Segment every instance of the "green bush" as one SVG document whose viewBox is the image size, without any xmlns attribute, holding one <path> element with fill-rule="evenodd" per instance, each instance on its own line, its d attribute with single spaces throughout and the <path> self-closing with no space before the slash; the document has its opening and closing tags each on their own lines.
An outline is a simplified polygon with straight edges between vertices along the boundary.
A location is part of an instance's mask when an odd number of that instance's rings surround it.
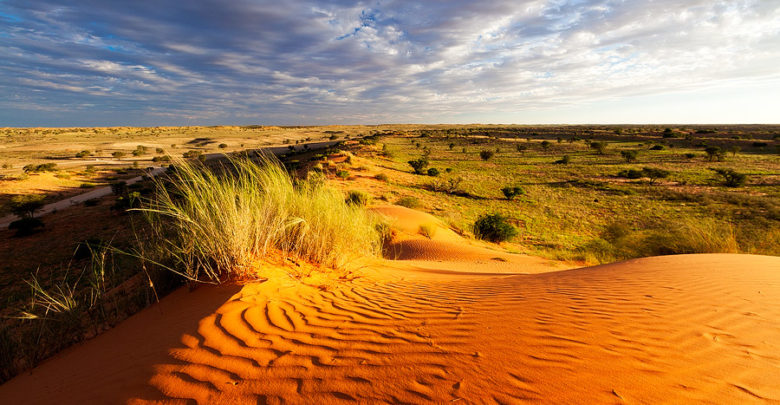
<svg viewBox="0 0 780 405">
<path fill-rule="evenodd" d="M 484 161 L 486 161 L 493 157 L 495 153 L 492 151 L 484 150 L 479 153 L 480 158 Z"/>
<path fill-rule="evenodd" d="M 54 163 L 47 163 L 43 164 L 37 164 L 39 165 L 31 164 L 25 165 L 22 170 L 26 173 L 30 173 L 57 171 L 57 165 Z"/>
<path fill-rule="evenodd" d="M 501 189 L 502 192 L 506 198 L 506 199 L 511 200 L 515 198 L 516 196 L 525 194 L 525 191 L 520 187 L 515 186 L 511 187 L 505 187 Z"/>
<path fill-rule="evenodd" d="M 427 170 L 427 174 L 428 176 L 432 176 L 434 177 L 439 175 L 440 173 L 438 169 L 434 168 L 430 168 Z"/>
<path fill-rule="evenodd" d="M 221 149 L 224 149 L 228 147 L 228 145 L 224 143 L 222 143 L 217 146 Z"/>
<path fill-rule="evenodd" d="M 336 176 L 340 178 L 345 179 L 349 178 L 350 174 L 350 172 L 346 170 L 339 170 L 336 172 Z"/>
<path fill-rule="evenodd" d="M 670 174 L 670 172 L 663 169 L 646 167 L 642 169 L 642 173 L 643 177 L 646 177 L 650 179 L 650 184 L 654 184 L 656 180 L 663 178 L 667 178 Z"/>
<path fill-rule="evenodd" d="M 718 161 L 722 161 L 725 156 L 725 153 L 720 147 L 716 146 L 709 146 L 705 148 L 705 152 L 707 155 L 709 161 L 713 161 L 714 160 Z"/>
<path fill-rule="evenodd" d="M 596 150 L 598 154 L 605 154 L 607 147 L 607 143 L 605 142 L 591 142 L 590 144 L 590 148 Z"/>
<path fill-rule="evenodd" d="M 620 152 L 622 157 L 628 163 L 630 163 L 636 161 L 638 156 L 638 151 L 636 150 L 625 150 Z"/>
<path fill-rule="evenodd" d="M 649 148 L 650 150 L 657 151 L 663 150 L 665 149 L 663 145 L 656 144 Z"/>
<path fill-rule="evenodd" d="M 91 152 L 87 150 L 83 150 L 75 155 L 75 157 L 79 158 L 83 158 L 87 157 L 91 155 Z"/>
<path fill-rule="evenodd" d="M 720 168 L 716 169 L 711 169 L 719 175 L 724 178 L 724 185 L 728 187 L 740 187 L 744 185 L 746 181 L 747 177 L 744 173 L 739 173 L 732 169 L 725 169 Z"/>
<path fill-rule="evenodd" d="M 408 208 L 415 209 L 420 207 L 421 203 L 419 199 L 415 197 L 411 196 L 406 196 L 408 197 L 402 197 L 397 200 L 395 204 L 401 206 Z"/>
<path fill-rule="evenodd" d="M 407 162 L 412 168 L 415 174 L 421 175 L 425 173 L 425 170 L 429 164 L 429 163 L 428 159 L 423 157 L 415 160 L 411 160 Z"/>
<path fill-rule="evenodd" d="M 387 175 L 383 173 L 378 173 L 380 174 L 375 175 L 375 179 L 386 182 L 388 181 L 388 177 Z"/>
<path fill-rule="evenodd" d="M 555 161 L 554 164 L 566 164 L 570 163 L 571 159 L 569 155 L 564 155 L 562 158 Z"/>
<path fill-rule="evenodd" d="M 487 240 L 493 242 L 500 242 L 509 240 L 518 234 L 518 233 L 515 227 L 508 223 L 507 218 L 500 214 L 495 213 L 493 214 L 485 214 L 479 217 L 475 222 L 473 228 L 474 235 L 479 239 Z"/>
<path fill-rule="evenodd" d="M 632 179 L 638 179 L 642 177 L 643 177 L 642 172 L 641 170 L 631 169 L 626 169 L 628 170 L 623 170 L 616 174 L 620 177 Z"/>
</svg>

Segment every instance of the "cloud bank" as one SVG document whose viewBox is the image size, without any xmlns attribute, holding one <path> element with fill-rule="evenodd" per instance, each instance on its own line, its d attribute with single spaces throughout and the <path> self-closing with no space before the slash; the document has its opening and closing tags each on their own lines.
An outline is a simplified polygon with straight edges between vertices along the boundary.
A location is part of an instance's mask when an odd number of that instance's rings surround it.
<svg viewBox="0 0 780 405">
<path fill-rule="evenodd" d="M 476 1 L 294 1 L 274 2 L 246 0 L 219 1 L 135 0 L 131 2 L 27 0 L 4 0 L 0 4 L 0 125 L 62 125 L 259 123 L 278 124 L 410 122 L 588 122 L 588 117 L 606 116 L 615 108 L 614 122 L 629 121 L 632 115 L 620 116 L 621 106 L 632 105 L 634 112 L 657 97 L 676 93 L 695 106 L 698 97 L 711 104 L 714 90 L 725 103 L 737 93 L 761 105 L 745 107 L 745 117 L 780 98 L 780 0 L 680 1 L 584 0 Z"/>
</svg>

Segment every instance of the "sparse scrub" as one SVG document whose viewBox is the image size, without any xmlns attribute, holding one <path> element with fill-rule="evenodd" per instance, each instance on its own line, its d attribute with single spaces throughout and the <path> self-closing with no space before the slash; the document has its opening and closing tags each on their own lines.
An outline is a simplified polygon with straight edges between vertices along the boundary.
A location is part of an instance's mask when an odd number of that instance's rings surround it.
<svg viewBox="0 0 780 405">
<path fill-rule="evenodd" d="M 151 240 L 159 252 L 146 259 L 159 263 L 165 263 L 168 268 L 189 279 L 207 282 L 217 282 L 231 276 L 257 276 L 256 260 L 277 250 L 324 266 L 341 267 L 360 256 L 374 256 L 381 250 L 377 226 L 378 220 L 361 207 L 348 204 L 341 193 L 326 187 L 304 183 L 295 186 L 292 179 L 278 162 L 266 158 L 260 165 L 248 160 L 233 160 L 229 169 L 224 173 L 216 173 L 186 162 L 179 163 L 168 184 L 157 179 L 157 195 L 140 210 L 146 212 L 155 231 Z M 349 224 L 349 232 L 344 231 L 344 224 Z"/>
</svg>

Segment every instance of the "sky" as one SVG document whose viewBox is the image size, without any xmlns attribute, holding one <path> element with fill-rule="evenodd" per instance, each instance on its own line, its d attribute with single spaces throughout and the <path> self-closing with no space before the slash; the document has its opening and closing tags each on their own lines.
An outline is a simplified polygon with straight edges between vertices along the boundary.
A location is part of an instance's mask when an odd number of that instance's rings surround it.
<svg viewBox="0 0 780 405">
<path fill-rule="evenodd" d="M 447 0 L 410 1 L 196 0 L 0 0 L 0 126 L 221 125 L 292 125 L 404 123 L 502 123 L 531 124 L 628 123 L 780 123 L 780 0 L 519 0 L 497 1 Z"/>
</svg>

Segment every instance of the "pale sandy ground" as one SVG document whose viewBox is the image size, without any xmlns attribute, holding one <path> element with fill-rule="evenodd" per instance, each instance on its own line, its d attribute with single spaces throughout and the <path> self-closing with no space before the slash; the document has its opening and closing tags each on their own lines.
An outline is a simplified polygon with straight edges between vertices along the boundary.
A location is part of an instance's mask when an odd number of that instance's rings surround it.
<svg viewBox="0 0 780 405">
<path fill-rule="evenodd" d="M 398 244 L 407 260 L 379 260 L 350 274 L 316 274 L 301 281 L 289 277 L 283 267 L 262 268 L 269 281 L 179 290 L 101 336 L 67 350 L 34 369 L 0 386 L 0 403 L 204 403 L 299 404 L 362 403 L 610 403 L 777 403 L 780 399 L 780 257 L 718 254 L 655 257 L 587 268 L 561 271 L 539 259 L 510 255 L 465 242 L 441 228 L 430 241 L 413 236 L 420 224 L 433 218 L 386 206 L 377 210 L 397 217 Z M 508 262 L 516 268 L 519 274 L 507 273 Z M 458 248 L 442 258 L 447 246 Z"/>
</svg>

